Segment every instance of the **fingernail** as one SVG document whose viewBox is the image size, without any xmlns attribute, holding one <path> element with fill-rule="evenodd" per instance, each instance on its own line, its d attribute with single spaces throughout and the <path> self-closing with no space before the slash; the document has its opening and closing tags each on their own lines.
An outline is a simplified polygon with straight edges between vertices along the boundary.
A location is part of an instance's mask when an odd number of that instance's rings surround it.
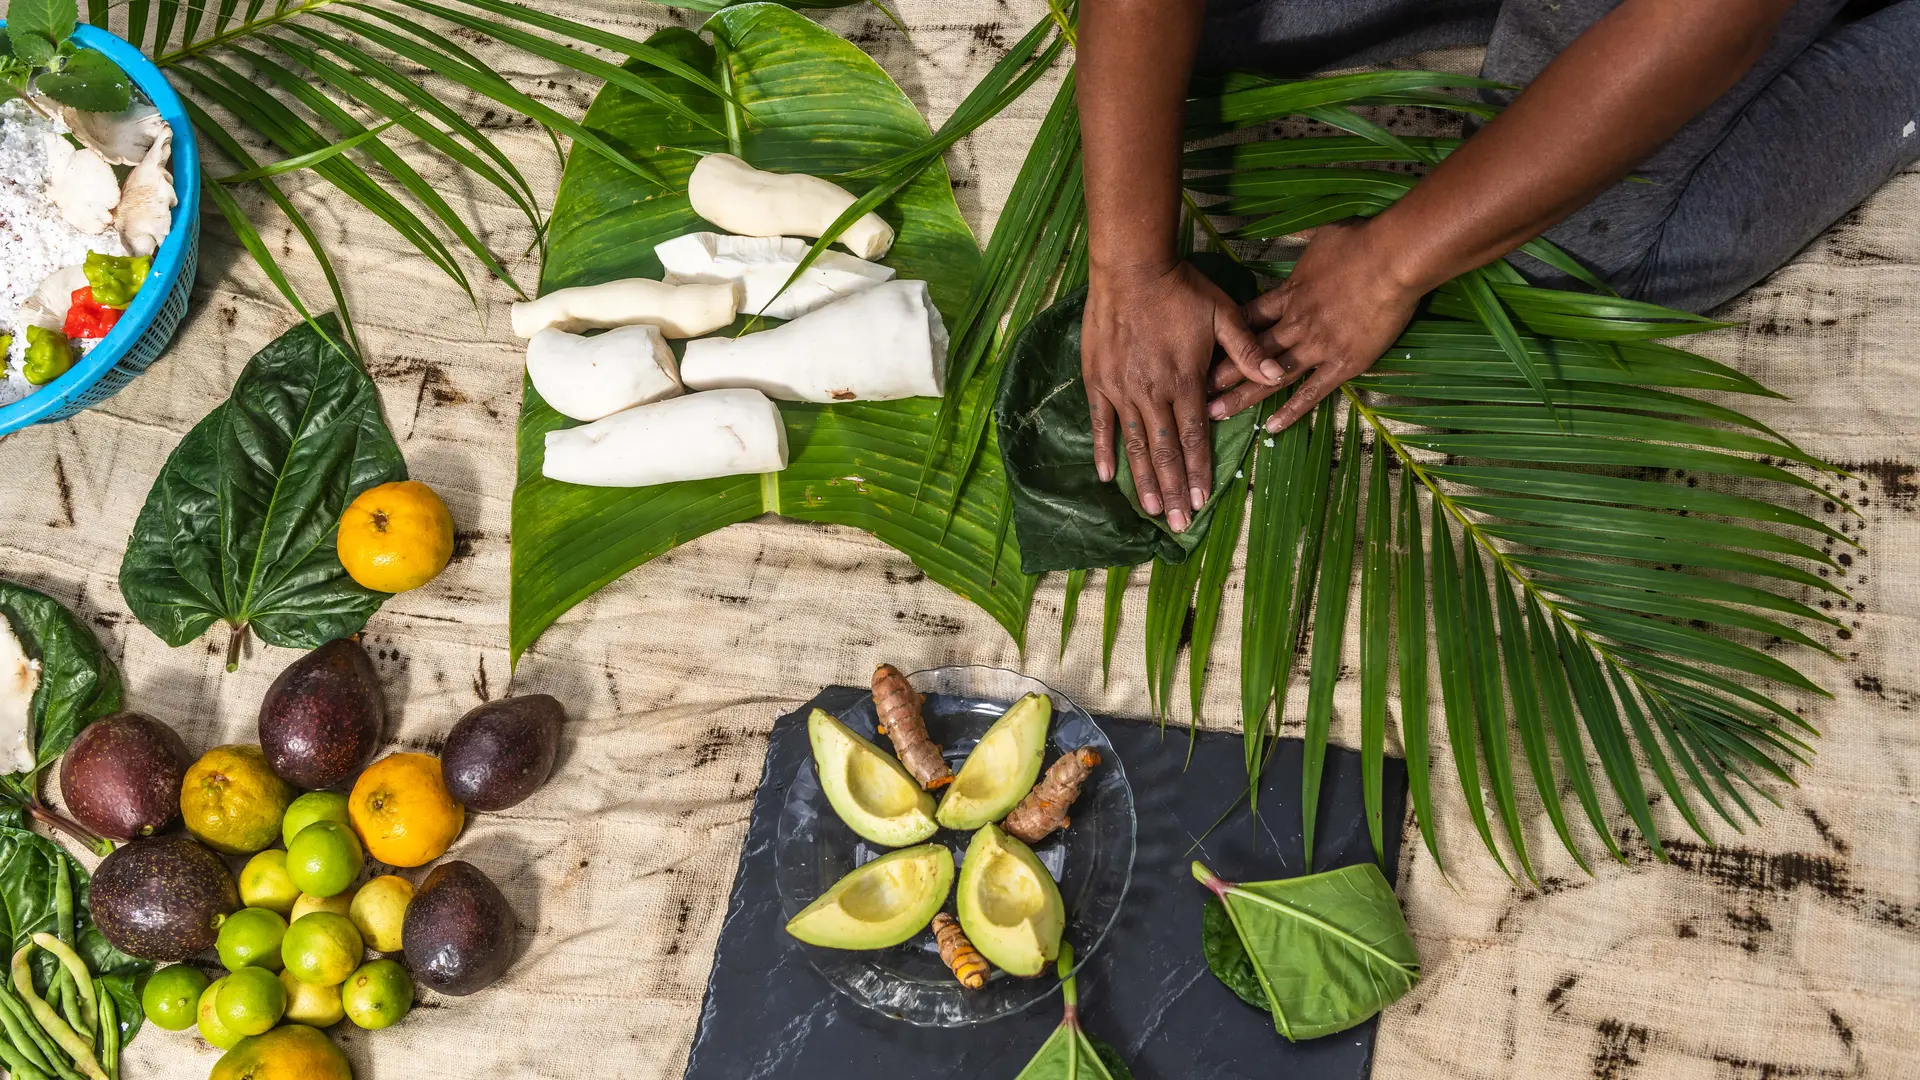
<svg viewBox="0 0 1920 1080">
<path fill-rule="evenodd" d="M 1211 418 L 1215 420 L 1225 419 L 1226 413 L 1226 407 L 1224 402 L 1216 401 L 1209 404 L 1208 409 L 1208 413 Z"/>
<path fill-rule="evenodd" d="M 1277 434 L 1287 425 L 1281 415 L 1275 415 L 1267 420 L 1265 426 L 1268 433 Z"/>
<path fill-rule="evenodd" d="M 1096 472 L 1101 482 L 1111 482 L 1113 479 L 1113 466 L 1105 462 L 1098 462 L 1096 465 Z"/>
<path fill-rule="evenodd" d="M 1271 381 L 1277 381 L 1283 377 L 1285 373 L 1283 368 L 1276 362 L 1269 360 L 1261 363 L 1260 370 L 1263 376 Z"/>
<path fill-rule="evenodd" d="M 1185 532 L 1188 522 L 1186 513 L 1177 507 L 1173 507 L 1168 514 L 1169 526 L 1176 532 Z"/>
<path fill-rule="evenodd" d="M 1161 502 L 1157 495 L 1149 493 L 1142 493 L 1142 503 L 1147 513 L 1151 516 L 1159 516 L 1162 511 Z"/>
<path fill-rule="evenodd" d="M 1205 507 L 1208 496 L 1208 492 L 1204 489 L 1196 486 L 1190 489 L 1192 508 L 1196 513 Z"/>
</svg>

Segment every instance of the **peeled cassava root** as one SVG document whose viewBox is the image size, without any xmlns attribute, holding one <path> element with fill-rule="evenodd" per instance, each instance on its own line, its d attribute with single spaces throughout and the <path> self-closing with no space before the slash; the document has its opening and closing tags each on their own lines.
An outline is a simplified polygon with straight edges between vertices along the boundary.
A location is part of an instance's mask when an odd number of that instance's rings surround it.
<svg viewBox="0 0 1920 1080">
<path fill-rule="evenodd" d="M 547 433 L 543 473 L 548 479 L 587 486 L 630 487 L 778 471 L 786 467 L 788 459 L 787 435 L 776 406 L 756 389 L 725 389 L 687 395 L 631 408 L 586 425 Z"/>
<path fill-rule="evenodd" d="M 942 754 L 941 747 L 929 738 L 921 712 L 923 698 L 908 682 L 905 675 L 892 665 L 882 664 L 877 667 L 872 680 L 872 691 L 880 733 L 887 735 L 892 743 L 897 757 L 924 789 L 933 790 L 952 783 L 953 775 Z"/>
<path fill-rule="evenodd" d="M 563 415 L 581 421 L 596 421 L 627 409 L 680 395 L 684 391 L 678 378 L 676 361 L 658 326 L 639 324 L 616 328 L 598 336 L 584 337 L 548 327 L 533 335 L 527 346 L 527 370 L 531 381 L 547 404 Z"/>
<path fill-rule="evenodd" d="M 512 328 L 516 337 L 531 338 L 542 329 L 553 328 L 573 334 L 586 330 L 641 324 L 654 325 L 668 338 L 694 338 L 729 325 L 739 311 L 740 287 L 733 283 L 671 285 L 649 279 L 632 278 L 597 285 L 560 289 L 531 301 L 514 303 L 511 310 Z"/>
<path fill-rule="evenodd" d="M 736 338 L 718 337 L 689 342 L 682 357 L 681 374 L 686 386 L 696 389 L 750 385 L 776 399 L 821 402 L 895 399 L 941 395 L 948 335 L 923 281 L 890 281 L 836 302 L 777 328 Z"/>
<path fill-rule="evenodd" d="M 1100 753 L 1089 747 L 1082 747 L 1062 757 L 1051 766 L 1043 777 L 1006 818 L 1002 824 L 1008 833 L 1029 844 L 1036 843 L 1054 831 L 1070 826 L 1068 810 L 1079 795 L 1081 788 L 1092 769 L 1101 762 Z"/>
<path fill-rule="evenodd" d="M 811 247 L 805 241 L 791 237 L 734 236 L 700 231 L 655 245 L 655 252 L 665 271 L 664 280 L 669 284 L 739 282 L 744 289 L 742 313 L 791 321 L 832 302 L 893 279 L 894 269 L 835 251 L 825 251 L 789 286 L 789 280 Z"/>
<path fill-rule="evenodd" d="M 703 157 L 689 177 L 688 196 L 694 212 L 727 232 L 754 237 L 800 236 L 818 238 L 830 229 L 834 221 L 856 201 L 852 194 L 829 181 L 805 174 L 785 174 L 763 171 L 730 154 L 716 153 Z M 865 260 L 884 257 L 894 240 L 894 230 L 876 214 L 869 212 L 847 227 L 836 241 Z"/>
</svg>

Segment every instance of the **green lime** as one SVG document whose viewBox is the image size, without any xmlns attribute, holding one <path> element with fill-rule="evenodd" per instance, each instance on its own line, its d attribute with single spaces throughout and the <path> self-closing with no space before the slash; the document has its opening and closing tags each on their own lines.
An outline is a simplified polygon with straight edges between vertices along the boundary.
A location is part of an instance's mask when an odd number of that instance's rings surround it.
<svg viewBox="0 0 1920 1080">
<path fill-rule="evenodd" d="M 369 962 L 353 972 L 341 990 L 342 1002 L 348 1018 L 359 1027 L 371 1030 L 386 1028 L 402 1019 L 411 1008 L 414 998 L 414 987 L 405 969 L 393 959 L 380 959 Z"/>
<path fill-rule="evenodd" d="M 229 1029 L 221 1019 L 216 1008 L 218 994 L 228 980 L 224 977 L 210 983 L 202 993 L 197 1004 L 196 1013 L 199 1033 L 206 1042 L 220 1050 L 230 1049 L 242 1039 L 242 1035 Z"/>
<path fill-rule="evenodd" d="M 308 826 L 319 821 L 334 821 L 344 824 L 349 824 L 348 800 L 344 794 L 325 791 L 314 791 L 298 796 L 288 807 L 282 821 L 283 841 L 290 849 L 295 837 Z"/>
<path fill-rule="evenodd" d="M 276 972 L 281 968 L 281 943 L 289 925 L 280 914 L 266 908 L 248 907 L 225 918 L 218 932 L 216 947 L 222 964 L 231 971 L 257 966 Z"/>
<path fill-rule="evenodd" d="M 301 891 L 288 874 L 286 852 L 278 849 L 269 849 L 253 856 L 238 875 L 238 885 L 242 903 L 248 907 L 269 909 L 284 917 L 288 915 Z"/>
<path fill-rule="evenodd" d="M 262 1034 L 277 1024 L 284 1013 L 287 1002 L 286 992 L 277 975 L 262 967 L 245 967 L 232 972 L 222 980 L 215 998 L 215 1013 L 227 1030 L 242 1036 L 250 1036 Z"/>
<path fill-rule="evenodd" d="M 305 827 L 288 847 L 287 868 L 292 881 L 305 893 L 318 897 L 330 897 L 345 891 L 359 875 L 364 862 L 361 844 L 350 827 L 335 821 L 320 821 Z"/>
<path fill-rule="evenodd" d="M 183 1030 L 195 1024 L 197 1007 L 200 998 L 209 985 L 209 978 L 198 968 L 187 965 L 176 964 L 159 969 L 149 977 L 142 991 L 141 1002 L 145 1015 L 161 1028 L 174 1031 Z"/>
<path fill-rule="evenodd" d="M 343 915 L 325 911 L 310 913 L 295 921 L 288 930 L 282 945 L 282 954 L 287 970 L 302 982 L 323 986 L 336 985 L 346 980 L 360 964 L 364 954 L 363 940 L 350 919 Z"/>
<path fill-rule="evenodd" d="M 279 977 L 287 994 L 287 1006 L 284 1018 L 287 1022 L 303 1024 L 318 1028 L 328 1027 L 345 1018 L 339 986 L 318 986 L 300 981 L 289 971 L 283 971 Z"/>
</svg>

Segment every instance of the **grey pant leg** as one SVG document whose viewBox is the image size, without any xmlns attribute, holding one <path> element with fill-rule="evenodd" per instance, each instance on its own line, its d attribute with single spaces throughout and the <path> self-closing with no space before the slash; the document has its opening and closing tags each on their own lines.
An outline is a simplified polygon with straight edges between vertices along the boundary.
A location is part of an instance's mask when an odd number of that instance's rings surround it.
<svg viewBox="0 0 1920 1080">
<path fill-rule="evenodd" d="M 1898 172 L 1920 159 L 1920 0 L 1903 0 L 1859 21 L 1838 26 L 1815 42 L 1753 101 L 1696 172 L 1642 266 L 1627 283 L 1631 295 L 1681 309 L 1701 312 L 1719 306 L 1776 270 Z"/>
<path fill-rule="evenodd" d="M 1427 49 L 1487 42 L 1500 7 L 1500 0 L 1209 0 L 1197 65 L 1201 71 L 1247 70 L 1294 78 L 1325 68 L 1356 66 L 1405 57 Z"/>
<path fill-rule="evenodd" d="M 1613 187 L 1546 235 L 1629 296 L 1698 312 L 1721 304 L 1773 270 L 1920 153 L 1920 140 L 1899 140 L 1897 131 L 1920 106 L 1920 1 L 1901 0 L 1857 22 L 1834 25 L 1844 0 L 1803 0 L 1787 15 L 1766 54 L 1741 81 L 1634 170 L 1636 179 Z M 1515 0 L 1501 13 L 1483 73 L 1518 86 L 1528 82 L 1577 35 L 1615 7 L 1619 0 Z M 1566 287 L 1570 279 L 1522 256 L 1522 268 L 1543 284 Z"/>
</svg>

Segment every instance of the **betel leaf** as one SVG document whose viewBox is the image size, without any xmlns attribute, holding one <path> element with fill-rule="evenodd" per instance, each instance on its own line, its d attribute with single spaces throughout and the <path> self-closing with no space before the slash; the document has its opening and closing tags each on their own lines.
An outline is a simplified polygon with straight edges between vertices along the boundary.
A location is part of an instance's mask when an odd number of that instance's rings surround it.
<svg viewBox="0 0 1920 1080">
<path fill-rule="evenodd" d="M 1193 876 L 1216 894 L 1203 918 L 1202 945 L 1209 967 L 1237 996 L 1272 1013 L 1277 1030 L 1292 1042 L 1344 1031 L 1366 1020 L 1405 994 L 1419 978 L 1419 959 L 1396 898 L 1376 864 L 1370 862 L 1297 878 L 1237 884 L 1224 881 L 1196 861 Z"/>
<path fill-rule="evenodd" d="M 192 429 L 169 456 L 134 526 L 120 572 L 120 589 L 136 617 L 172 647 L 191 642 L 218 620 L 232 627 L 228 670 L 236 665 L 241 637 L 249 627 L 275 646 L 309 649 L 360 630 L 388 595 L 363 588 L 350 578 L 335 553 L 335 533 L 342 511 L 353 498 L 374 485 L 406 479 L 405 462 L 381 415 L 377 390 L 357 361 L 343 348 L 335 318 L 326 315 L 315 324 L 300 323 L 253 356 L 227 398 Z"/>
<path fill-rule="evenodd" d="M 119 673 L 93 633 L 52 597 L 14 583 L 0 580 L 0 616 L 5 618 L 29 657 L 41 663 L 40 684 L 32 701 L 30 717 L 37 768 L 42 769 L 56 761 L 80 730 L 96 719 L 120 710 L 122 689 Z"/>
<path fill-rule="evenodd" d="M 152 965 L 115 949 L 93 923 L 89 911 L 90 879 L 83 867 L 51 841 L 25 828 L 16 809 L 9 808 L 0 819 L 0 918 L 4 918 L 9 953 L 26 944 L 35 932 L 59 934 L 61 927 L 59 905 L 60 875 L 65 873 L 73 904 L 73 935 L 76 951 L 114 999 L 123 1043 L 133 1037 L 144 1021 L 136 982 Z M 44 950 L 35 950 L 33 958 L 37 981 L 43 986 L 54 976 L 57 960 Z"/>
<path fill-rule="evenodd" d="M 1214 464 L 1213 496 L 1184 533 L 1171 532 L 1162 518 L 1148 516 L 1140 509 L 1123 454 L 1117 483 L 1102 483 L 1095 474 L 1089 408 L 1081 371 L 1081 318 L 1085 303 L 1085 289 L 1071 294 L 1034 318 L 1018 336 L 997 393 L 995 420 L 1012 494 L 1013 522 L 1024 570 L 1031 572 L 1142 564 L 1156 558 L 1181 564 L 1204 537 L 1215 506 L 1241 467 L 1254 435 L 1255 409 L 1212 425 Z M 1221 256 L 1198 252 L 1192 261 L 1239 303 L 1249 301 L 1258 290 L 1252 274 Z"/>
<path fill-rule="evenodd" d="M 1132 1080 L 1132 1073 L 1115 1049 L 1103 1041 L 1088 1035 L 1080 1025 L 1076 983 L 1071 973 L 1074 969 L 1071 943 L 1063 943 L 1055 966 L 1063 985 L 1064 1013 L 1062 1021 L 1014 1080 Z"/>
<path fill-rule="evenodd" d="M 126 109 L 131 101 L 131 82 L 127 75 L 103 53 L 93 49 L 81 49 L 68 58 L 60 69 L 39 75 L 35 83 L 36 88 L 58 102 L 83 111 L 116 113 Z"/>
<path fill-rule="evenodd" d="M 45 66 L 56 54 L 59 45 L 72 35 L 78 20 L 77 0 L 13 0 L 7 12 L 6 33 L 15 55 L 31 67 Z"/>
</svg>

